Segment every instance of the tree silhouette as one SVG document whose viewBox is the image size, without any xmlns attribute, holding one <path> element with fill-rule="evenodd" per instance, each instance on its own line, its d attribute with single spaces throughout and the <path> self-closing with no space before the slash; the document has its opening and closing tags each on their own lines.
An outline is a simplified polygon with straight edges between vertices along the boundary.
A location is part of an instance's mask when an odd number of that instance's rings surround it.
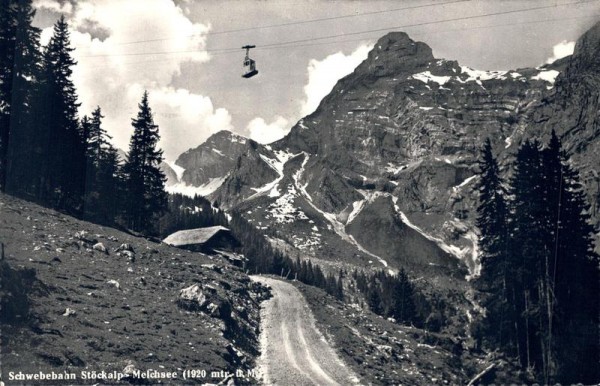
<svg viewBox="0 0 600 386">
<path fill-rule="evenodd" d="M 36 169 L 32 167 L 34 144 L 37 138 L 34 128 L 32 106 L 36 95 L 39 91 L 41 54 L 39 45 L 40 29 L 31 25 L 35 12 L 31 5 L 31 1 L 4 0 L 1 5 L 0 20 L 0 86 L 0 189 L 5 190 L 13 194 L 32 197 L 35 189 L 33 185 L 36 178 Z"/>
<path fill-rule="evenodd" d="M 148 102 L 148 94 L 146 90 L 139 105 L 139 110 L 136 118 L 132 119 L 132 124 L 134 132 L 131 138 L 127 160 L 123 168 L 125 179 L 126 196 L 125 205 L 125 217 L 128 228 L 149 234 L 157 234 L 156 226 L 160 216 L 167 208 L 167 195 L 164 189 L 166 178 L 159 166 L 162 161 L 162 150 L 157 149 L 157 145 L 160 138 L 158 126 L 154 124 L 152 112 Z"/>
<path fill-rule="evenodd" d="M 37 124 L 39 128 L 41 144 L 39 159 L 41 173 L 40 198 L 51 205 L 63 209 L 74 211 L 80 211 L 85 182 L 85 145 L 83 137 L 79 130 L 79 124 L 77 116 L 78 103 L 75 87 L 71 80 L 72 72 L 71 67 L 77 63 L 71 56 L 70 38 L 67 24 L 63 16 L 54 26 L 53 34 L 43 54 L 43 67 L 40 100 L 37 106 L 39 111 Z"/>
</svg>

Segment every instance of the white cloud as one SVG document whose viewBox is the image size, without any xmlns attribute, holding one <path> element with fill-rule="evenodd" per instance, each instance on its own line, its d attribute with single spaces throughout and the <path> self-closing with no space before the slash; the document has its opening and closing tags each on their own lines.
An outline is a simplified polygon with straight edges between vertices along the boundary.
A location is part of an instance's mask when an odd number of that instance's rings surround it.
<svg viewBox="0 0 600 386">
<path fill-rule="evenodd" d="M 59 13 L 67 14 L 71 14 L 73 8 L 71 3 L 67 2 L 61 4 L 57 1 L 53 0 L 34 0 L 32 4 L 35 8 L 39 9 L 43 9 L 54 12 Z"/>
<path fill-rule="evenodd" d="M 202 63 L 211 59 L 205 50 L 207 33 L 210 27 L 190 21 L 184 11 L 169 0 L 127 0 L 86 0 L 79 2 L 67 18 L 71 31 L 71 44 L 77 49 L 72 53 L 78 64 L 73 69 L 73 78 L 81 104 L 80 115 L 89 114 L 98 105 L 102 108 L 105 128 L 113 138 L 115 145 L 124 150 L 128 149 L 129 139 L 132 133 L 131 120 L 137 113 L 139 103 L 144 89 L 148 90 L 150 105 L 154 113 L 155 121 L 160 127 L 161 141 L 159 145 L 164 151 L 166 160 L 174 160 L 182 152 L 201 143 L 213 133 L 222 129 L 232 130 L 231 117 L 227 110 L 214 107 L 210 98 L 184 89 L 174 89 L 171 85 L 172 79 L 180 73 L 181 65 L 186 62 Z M 61 6 L 56 0 L 37 0 L 38 6 L 51 10 Z M 51 27 L 42 31 L 42 42 L 46 44 L 52 33 Z M 94 36 L 94 32 L 100 29 L 103 36 Z M 149 52 L 154 55 L 136 55 Z M 162 52 L 178 52 L 170 54 L 159 54 Z"/>
<path fill-rule="evenodd" d="M 553 48 L 553 56 L 547 59 L 546 63 L 551 63 L 557 60 L 562 58 L 573 54 L 575 46 L 575 41 L 568 42 L 564 40 L 557 44 Z"/>
<path fill-rule="evenodd" d="M 214 109 L 211 98 L 191 93 L 184 89 L 175 89 L 171 87 L 149 89 L 149 102 L 154 114 L 155 121 L 159 126 L 161 138 L 161 146 L 167 160 L 174 160 L 183 152 L 202 143 L 211 135 L 221 130 L 232 130 L 231 117 L 225 108 Z M 128 99 L 134 101 L 140 101 L 143 91 L 142 85 L 130 86 Z"/>
<path fill-rule="evenodd" d="M 265 144 L 271 143 L 284 137 L 289 130 L 288 125 L 290 121 L 278 115 L 273 122 L 267 124 L 263 118 L 258 117 L 249 122 L 247 129 L 248 129 L 251 138 L 260 143 Z"/>
<path fill-rule="evenodd" d="M 363 61 L 367 58 L 368 52 L 372 49 L 372 45 L 362 45 L 349 55 L 345 55 L 341 52 L 330 55 L 320 61 L 313 59 L 310 60 L 307 69 L 309 78 L 308 83 L 304 86 L 304 90 L 306 98 L 303 102 L 301 109 L 302 117 L 314 112 L 320 102 L 332 89 L 338 80 L 349 74 Z"/>
</svg>

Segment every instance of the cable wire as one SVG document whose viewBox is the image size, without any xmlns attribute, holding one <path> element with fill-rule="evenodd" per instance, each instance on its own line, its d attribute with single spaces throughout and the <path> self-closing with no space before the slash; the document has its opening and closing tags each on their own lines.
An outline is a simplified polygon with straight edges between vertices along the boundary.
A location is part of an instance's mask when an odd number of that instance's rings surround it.
<svg viewBox="0 0 600 386">
<path fill-rule="evenodd" d="M 565 6 L 585 3 L 596 2 L 600 0 L 585 0 L 544 6 L 533 7 L 515 10 L 503 11 L 477 15 L 466 16 L 439 20 L 426 22 L 415 23 L 389 27 L 369 30 L 345 33 L 304 39 L 300 39 L 284 42 L 261 45 L 255 49 L 267 49 L 273 47 L 284 47 L 297 46 L 297 43 L 305 43 L 314 41 L 330 39 L 347 36 L 351 36 L 407 28 L 445 23 L 454 21 L 469 20 L 487 17 L 504 15 Z M 240 48 L 233 48 L 213 49 L 203 49 L 176 51 L 162 51 L 133 53 L 111 54 L 85 55 L 79 55 L 77 59 L 84 58 L 110 57 L 115 56 L 134 56 L 157 55 L 165 55 L 204 52 L 214 53 L 225 52 L 238 52 Z"/>
<path fill-rule="evenodd" d="M 458 3 L 469 2 L 473 0 L 454 0 L 452 1 L 431 3 L 384 10 L 359 13 L 306 20 L 284 23 L 260 26 L 226 30 L 207 32 L 206 35 L 216 35 L 241 32 L 249 31 L 253 30 L 274 28 L 305 24 L 317 22 L 364 16 L 378 14 L 423 8 L 435 6 L 440 6 Z M 141 40 L 118 43 L 114 45 L 125 45 L 161 41 L 172 40 L 176 38 L 159 38 L 155 39 Z M 193 34 L 188 36 L 188 38 L 201 35 L 203 34 Z"/>
</svg>

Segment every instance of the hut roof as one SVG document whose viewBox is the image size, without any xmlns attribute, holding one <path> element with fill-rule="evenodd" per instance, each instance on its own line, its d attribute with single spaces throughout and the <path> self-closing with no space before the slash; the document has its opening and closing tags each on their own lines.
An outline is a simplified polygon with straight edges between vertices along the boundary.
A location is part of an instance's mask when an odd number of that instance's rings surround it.
<svg viewBox="0 0 600 386">
<path fill-rule="evenodd" d="M 200 244 L 204 244 L 218 233 L 222 231 L 229 232 L 231 231 L 227 228 L 222 226 L 215 226 L 200 228 L 178 231 L 170 235 L 163 240 L 164 243 L 174 246 L 180 246 Z"/>
</svg>

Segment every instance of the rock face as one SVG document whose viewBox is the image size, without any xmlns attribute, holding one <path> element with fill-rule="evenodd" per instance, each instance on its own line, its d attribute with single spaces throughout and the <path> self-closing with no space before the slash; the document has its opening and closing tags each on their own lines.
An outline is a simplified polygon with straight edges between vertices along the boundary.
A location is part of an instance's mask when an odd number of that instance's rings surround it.
<svg viewBox="0 0 600 386">
<path fill-rule="evenodd" d="M 206 142 L 195 148 L 187 151 L 180 155 L 175 163 L 184 169 L 181 180 L 189 185 L 200 186 L 208 183 L 211 179 L 220 178 L 226 175 L 230 170 L 234 168 L 239 157 L 259 145 L 255 142 L 227 131 L 221 131 L 208 138 Z"/>
<path fill-rule="evenodd" d="M 523 139 L 533 137 L 546 141 L 552 128 L 556 131 L 581 171 L 593 206 L 592 213 L 597 223 L 600 180 L 598 176 L 600 129 L 599 120 L 600 100 L 600 27 L 599 23 L 579 39 L 573 55 L 540 67 L 503 71 L 478 71 L 449 60 L 435 58 L 427 44 L 413 41 L 404 32 L 390 33 L 380 39 L 364 61 L 350 74 L 339 81 L 315 112 L 300 120 L 285 137 L 272 145 L 248 147 L 237 159 L 209 176 L 227 176 L 223 184 L 210 196 L 226 208 L 237 208 L 258 227 L 274 229 L 274 243 L 318 259 L 374 266 L 389 264 L 392 268 L 440 266 L 459 272 L 447 258 L 452 255 L 462 260 L 473 272 L 477 270 L 477 233 L 473 226 L 476 195 L 473 191 L 476 159 L 484 139 L 490 138 L 496 153 L 506 165 Z M 210 156 L 185 165 L 187 175 L 208 176 L 203 169 L 211 167 Z M 207 177 L 189 178 L 190 183 L 203 183 Z M 234 142 L 216 150 L 225 152 Z M 180 159 L 191 158 L 187 152 Z"/>
<path fill-rule="evenodd" d="M 401 266 L 408 270 L 423 270 L 428 268 L 432 270 L 445 270 L 449 275 L 461 271 L 459 261 L 448 253 L 439 248 L 437 244 L 403 222 L 401 217 L 394 209 L 394 204 L 390 196 L 379 195 L 366 204 L 364 208 L 348 223 L 347 230 L 357 241 L 368 250 L 381 257 L 395 266 Z"/>
<path fill-rule="evenodd" d="M 171 168 L 178 170 L 179 174 L 173 182 L 168 184 L 168 191 L 189 194 L 198 194 L 206 196 L 218 189 L 222 192 L 218 201 L 222 201 L 226 204 L 250 197 L 260 187 L 270 182 L 279 176 L 276 163 L 278 163 L 277 158 L 270 147 L 263 146 L 254 141 L 232 133 L 228 131 L 222 131 L 213 135 L 203 144 L 180 155 Z"/>
<path fill-rule="evenodd" d="M 178 182 L 178 178 L 177 174 L 169 164 L 165 162 L 161 162 L 160 166 L 159 166 L 161 171 L 162 170 L 165 175 L 167 179 L 167 184 L 169 185 Z"/>
</svg>

